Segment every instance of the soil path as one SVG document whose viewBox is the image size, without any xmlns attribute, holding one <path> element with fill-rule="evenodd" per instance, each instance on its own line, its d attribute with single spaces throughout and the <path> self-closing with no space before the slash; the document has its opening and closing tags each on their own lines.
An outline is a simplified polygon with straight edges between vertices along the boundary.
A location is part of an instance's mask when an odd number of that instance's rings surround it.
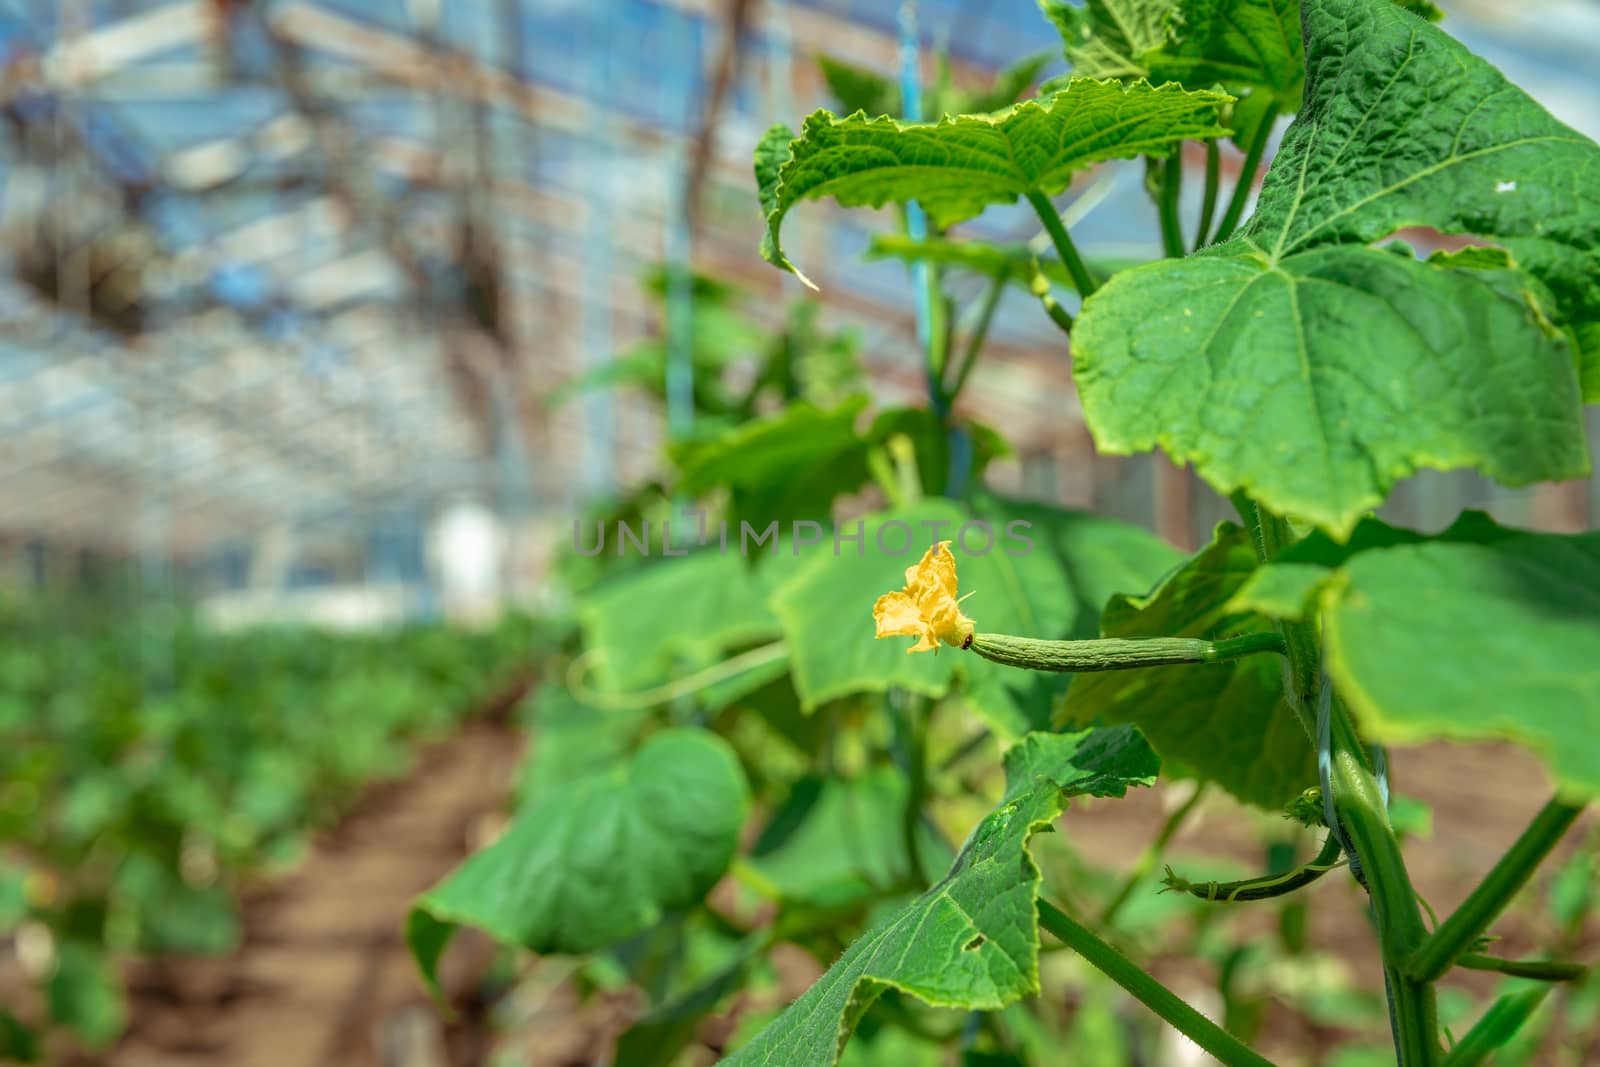
<svg viewBox="0 0 1600 1067">
<path fill-rule="evenodd" d="M 336 829 L 318 841 L 304 865 L 245 903 L 245 944 L 231 958 L 159 962 L 135 978 L 130 1008 L 132 1027 L 118 1047 L 98 1063 L 124 1067 L 432 1067 L 476 1058 L 458 1043 L 479 1027 L 459 1027 L 447 1035 L 418 979 L 403 940 L 403 925 L 411 900 L 453 868 L 502 809 L 521 748 L 519 733 L 505 723 L 505 713 L 527 688 L 525 682 L 504 692 L 451 739 L 421 751 L 409 776 L 371 789 Z"/>
</svg>

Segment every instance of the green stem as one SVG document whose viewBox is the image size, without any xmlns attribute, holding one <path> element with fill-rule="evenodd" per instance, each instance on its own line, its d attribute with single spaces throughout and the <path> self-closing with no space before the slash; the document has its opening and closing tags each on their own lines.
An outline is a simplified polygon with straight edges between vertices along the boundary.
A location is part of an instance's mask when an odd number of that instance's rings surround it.
<svg viewBox="0 0 1600 1067">
<path fill-rule="evenodd" d="M 1178 211 L 1178 206 L 1182 177 L 1182 152 L 1180 144 L 1166 159 L 1163 168 L 1158 206 L 1161 233 L 1165 255 L 1171 258 L 1181 258 L 1186 254 Z"/>
<path fill-rule="evenodd" d="M 1070 334 L 1072 329 L 1073 321 L 1071 314 L 1059 305 L 1061 304 L 1047 291 L 1038 296 L 1045 310 L 1055 324 L 1065 333 Z"/>
<path fill-rule="evenodd" d="M 1541 810 L 1517 840 L 1466 899 L 1405 963 L 1407 973 L 1422 981 L 1432 981 L 1441 976 L 1502 911 L 1531 876 L 1538 865 L 1574 822 L 1582 807 L 1553 798 Z"/>
<path fill-rule="evenodd" d="M 1476 1067 L 1514 1036 L 1543 1001 L 1550 991 L 1549 986 L 1505 995 L 1498 998 L 1478 1021 L 1443 1059 L 1441 1067 Z"/>
<path fill-rule="evenodd" d="M 1391 1006 L 1396 1051 L 1400 1067 L 1430 1067 L 1438 1061 L 1438 1027 L 1435 994 L 1430 983 L 1415 980 L 1402 970 L 1402 963 L 1427 936 L 1420 908 L 1387 814 L 1380 788 L 1365 759 L 1347 714 L 1340 713 L 1333 720 L 1331 783 L 1336 817 L 1354 855 L 1359 861 L 1374 910 Z"/>
<path fill-rule="evenodd" d="M 929 264 L 929 299 L 933 317 L 929 356 L 930 366 L 929 381 L 936 386 L 943 381 L 954 345 L 954 310 L 952 300 L 943 294 L 940 284 L 940 273 Z"/>
<path fill-rule="evenodd" d="M 1318 685 L 1318 643 L 1315 624 L 1308 620 L 1297 622 L 1279 620 L 1275 625 L 1285 643 L 1286 671 L 1286 686 L 1290 706 L 1314 746 L 1316 735 L 1314 711 Z M 1258 559 L 1263 562 L 1270 560 L 1295 540 L 1288 523 L 1247 497 L 1243 501 L 1245 513 L 1250 516 L 1250 523 Z"/>
<path fill-rule="evenodd" d="M 1247 149 L 1246 155 L 1226 210 L 1210 243 L 1219 243 L 1227 239 L 1238 225 L 1250 193 L 1268 140 L 1271 134 L 1278 113 L 1276 104 L 1270 104 L 1261 118 L 1260 123 Z"/>
<path fill-rule="evenodd" d="M 1003 273 L 991 280 L 980 307 L 978 319 L 969 333 L 953 383 L 947 389 L 945 395 L 946 407 L 953 405 L 963 389 L 985 341 L 995 313 L 1008 281 L 1007 276 Z"/>
<path fill-rule="evenodd" d="M 1102 639 L 1067 641 L 1045 640 L 997 634 L 975 634 L 967 645 L 971 651 L 990 661 L 1031 670 L 1078 673 L 1183 664 L 1214 663 L 1259 653 L 1283 653 L 1283 640 L 1277 633 L 1255 633 L 1217 641 L 1189 638 Z"/>
<path fill-rule="evenodd" d="M 940 762 L 939 768 L 940 774 L 947 773 L 963 762 L 980 749 L 990 736 L 990 730 L 986 727 L 980 727 Z"/>
<path fill-rule="evenodd" d="M 1387 813 L 1386 804 L 1357 731 L 1341 700 L 1331 701 L 1331 757 L 1330 780 L 1334 813 L 1354 861 L 1359 861 L 1376 917 L 1390 1003 L 1397 1058 L 1401 1067 L 1432 1067 L 1438 1060 L 1436 1001 L 1431 985 L 1409 977 L 1401 965 L 1427 936 L 1420 908 Z M 1290 702 L 1314 742 L 1316 737 L 1315 710 L 1321 682 L 1321 668 L 1314 620 L 1280 624 L 1287 670 L 1286 686 Z M 1286 521 L 1251 500 L 1252 526 L 1259 559 L 1269 560 L 1295 539 Z"/>
<path fill-rule="evenodd" d="M 1030 191 L 1026 195 L 1029 202 L 1034 208 L 1050 237 L 1058 255 L 1067 269 L 1081 296 L 1087 298 L 1097 287 L 1095 280 L 1080 256 L 1056 210 L 1047 197 L 1037 191 Z"/>
<path fill-rule="evenodd" d="M 1199 1012 L 1092 932 L 1046 900 L 1037 901 L 1040 924 L 1088 962 L 1227 1067 L 1272 1067 L 1271 1063 Z"/>
<path fill-rule="evenodd" d="M 588 685 L 588 673 L 595 663 L 604 658 L 602 649 L 590 649 L 572 660 L 567 670 L 566 681 L 568 690 L 580 703 L 603 710 L 641 710 L 678 699 L 788 655 L 787 643 L 781 640 L 752 649 L 680 679 L 649 689 L 624 692 L 603 692 Z"/>
<path fill-rule="evenodd" d="M 908 786 L 901 827 L 910 881 L 920 888 L 925 887 L 921 845 L 922 808 L 926 793 L 926 738 L 931 707 L 920 697 L 909 697 L 901 713 L 903 724 L 903 741 Z"/>
<path fill-rule="evenodd" d="M 1477 953 L 1464 953 L 1456 958 L 1455 964 L 1462 968 L 1503 974 L 1509 976 L 1549 982 L 1567 982 L 1580 980 L 1588 974 L 1588 968 L 1580 964 L 1542 960 L 1513 960 Z"/>
<path fill-rule="evenodd" d="M 1141 855 L 1130 873 L 1101 914 L 1100 925 L 1107 928 L 1112 926 L 1118 913 L 1137 887 L 1146 880 L 1154 869 L 1164 851 L 1183 824 L 1198 805 L 1205 792 L 1205 783 L 1201 782 L 1188 799 L 1169 815 L 1155 838 Z"/>
<path fill-rule="evenodd" d="M 1206 142 L 1206 157 L 1204 185 L 1201 212 L 1194 237 L 1193 247 L 1197 250 L 1207 244 L 1207 235 L 1213 220 L 1219 191 L 1220 153 L 1218 142 L 1214 139 Z"/>
</svg>

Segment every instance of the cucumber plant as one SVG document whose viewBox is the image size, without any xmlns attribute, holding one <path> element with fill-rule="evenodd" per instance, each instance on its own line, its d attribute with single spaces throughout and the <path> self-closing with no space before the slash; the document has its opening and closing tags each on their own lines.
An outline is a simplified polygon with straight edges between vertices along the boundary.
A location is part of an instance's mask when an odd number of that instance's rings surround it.
<svg viewBox="0 0 1600 1067">
<path fill-rule="evenodd" d="M 1585 973 L 1566 960 L 1504 960 L 1485 951 L 1491 926 L 1600 787 L 1600 750 L 1588 741 L 1600 703 L 1600 535 L 1521 532 L 1470 512 L 1436 535 L 1399 529 L 1370 514 L 1398 481 L 1422 468 L 1473 468 L 1511 486 L 1587 474 L 1584 403 L 1600 398 L 1600 151 L 1441 30 L 1431 3 L 1366 0 L 1042 0 L 1073 70 L 1020 103 L 934 91 L 935 102 L 982 98 L 995 110 L 916 122 L 878 113 L 900 101 L 886 82 L 832 63 L 827 77 L 848 108 L 768 131 L 754 155 L 767 261 L 796 275 L 783 224 L 805 200 L 903 208 L 907 233 L 879 238 L 873 252 L 912 261 L 925 287 L 927 409 L 891 409 L 862 429 L 866 397 L 819 405 L 791 393 L 774 414 L 673 446 L 677 490 L 701 501 L 699 551 L 625 568 L 581 597 L 582 655 L 537 701 L 531 783 L 509 832 L 418 901 L 408 934 L 429 977 L 457 923 L 533 950 L 638 956 L 657 930 L 709 920 L 731 944 L 719 965 L 663 995 L 618 1046 L 618 1064 L 671 1062 L 697 1019 L 750 981 L 775 943 L 799 942 L 832 966 L 787 1008 L 719 1043 L 730 1064 L 831 1065 L 851 1056 L 851 1034 L 900 1030 L 961 1046 L 969 1063 L 1046 1057 L 1018 1006 L 1040 991 L 1042 930 L 1227 1065 L 1269 1063 L 1117 950 L 1035 861 L 1030 842 L 1078 796 L 1116 797 L 1164 772 L 1214 784 L 1250 806 L 1288 810 L 1326 836 L 1303 866 L 1225 883 L 1170 873 L 1166 885 L 1213 909 L 1285 897 L 1349 872 L 1369 896 L 1396 1061 L 1405 1066 L 1478 1064 L 1515 1036 L 1548 986 Z M 1162 450 L 1233 501 L 1240 515 L 1187 560 L 1140 531 L 1099 517 L 1005 498 L 983 488 L 982 467 L 1004 442 L 954 413 L 1007 285 L 1023 286 L 1064 333 L 1084 420 L 1104 453 Z M 1435 739 L 1516 741 L 1542 758 L 1556 784 L 1553 798 L 1455 910 L 1434 922 L 1414 890 L 1390 811 L 1385 745 Z M 1118 270 L 1080 254 L 1053 201 L 1087 167 L 1112 159 L 1144 160 L 1165 256 Z M 938 775 L 976 747 L 930 761 L 957 708 L 1004 748 L 999 802 L 952 848 L 928 813 L 956 790 Z M 1497 971 L 1535 984 L 1506 993 L 1455 1041 L 1440 1025 L 1435 983 L 1454 967 Z M 1048 243 L 1002 247 L 965 237 L 959 226 L 990 208 L 1027 201 Z M 749 560 L 706 537 L 707 517 L 724 528 L 792 521 L 791 541 Z M 1206 171 L 1193 223 L 1184 225 L 1181 152 L 1202 144 Z M 881 505 L 817 538 L 800 538 L 798 520 L 826 523 L 863 492 Z M 1396 235 L 1413 227 L 1461 237 L 1455 250 L 1421 256 Z M 957 308 L 944 281 L 960 271 L 988 279 L 971 308 Z M 935 1033 L 915 1003 L 972 1012 L 958 1031 Z M 1225 189 L 1222 142 L 1231 138 L 1244 158 L 1239 179 Z M 1291 116 L 1248 217 L 1257 172 L 1281 120 Z M 1008 552 L 989 535 L 1021 523 L 1028 550 Z M 730 874 L 733 903 L 706 898 Z"/>
</svg>

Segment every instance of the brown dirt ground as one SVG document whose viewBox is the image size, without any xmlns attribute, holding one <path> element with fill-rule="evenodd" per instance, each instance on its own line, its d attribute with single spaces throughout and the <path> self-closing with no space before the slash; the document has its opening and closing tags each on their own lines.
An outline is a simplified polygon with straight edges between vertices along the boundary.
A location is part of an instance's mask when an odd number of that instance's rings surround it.
<svg viewBox="0 0 1600 1067">
<path fill-rule="evenodd" d="M 102 1063 L 119 1067 L 466 1067 L 484 1062 L 490 1038 L 482 1007 L 470 994 L 488 961 L 488 946 L 470 941 L 446 956 L 456 975 L 445 983 L 462 1015 L 442 1023 L 419 983 L 400 934 L 409 901 L 450 869 L 499 816 L 520 750 L 520 737 L 496 715 L 475 719 L 460 735 L 422 755 L 412 777 L 374 790 L 295 873 L 247 903 L 247 944 L 229 959 L 177 961 L 150 967 L 135 977 L 132 1031 Z M 1406 847 L 1417 889 L 1442 914 L 1459 902 L 1549 795 L 1549 781 L 1534 759 L 1510 745 L 1430 746 L 1393 754 L 1397 789 L 1434 807 L 1434 834 Z M 516 1028 L 541 1063 L 603 1063 L 609 1044 L 638 1007 L 626 998 L 600 998 L 581 1005 L 560 972 L 541 970 L 518 996 Z M 1160 789 L 1082 806 L 1067 817 L 1063 830 L 1087 857 L 1112 869 L 1127 869 L 1165 817 Z M 1315 891 L 1309 942 L 1338 954 L 1358 978 L 1378 974 L 1378 960 L 1359 891 L 1338 872 Z M 1249 869 L 1260 863 L 1261 840 L 1224 797 L 1213 796 L 1172 844 L 1171 852 L 1230 857 Z M 1267 1025 L 1268 1038 L 1289 1048 L 1323 1047 L 1332 1036 L 1287 1016 Z M 1540 947 L 1514 925 L 1497 950 L 1510 957 L 1535 953 Z M 1181 977 L 1193 969 L 1186 960 L 1147 960 L 1163 976 Z M 1471 974 L 1449 980 L 1481 994 L 1494 985 L 1493 976 Z M 1568 837 L 1558 856 L 1567 854 L 1595 821 L 1591 814 Z"/>
<path fill-rule="evenodd" d="M 496 697 L 454 737 L 423 751 L 409 777 L 371 789 L 337 827 L 317 841 L 308 860 L 290 875 L 246 897 L 244 945 L 228 958 L 163 960 L 144 965 L 131 974 L 130 1030 L 108 1055 L 76 1063 L 125 1067 L 429 1067 L 475 1060 L 471 1019 L 447 1028 L 431 1005 L 402 939 L 403 922 L 412 899 L 448 872 L 482 837 L 487 823 L 499 817 L 521 749 L 521 735 L 504 720 L 528 684 L 523 680 Z"/>
</svg>

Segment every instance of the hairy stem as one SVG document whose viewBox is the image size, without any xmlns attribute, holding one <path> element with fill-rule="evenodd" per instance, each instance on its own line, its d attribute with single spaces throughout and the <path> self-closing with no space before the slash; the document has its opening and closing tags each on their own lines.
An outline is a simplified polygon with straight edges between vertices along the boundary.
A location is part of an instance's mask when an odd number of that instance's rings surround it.
<svg viewBox="0 0 1600 1067">
<path fill-rule="evenodd" d="M 1058 213 L 1047 197 L 1037 191 L 1031 191 L 1026 194 L 1029 202 L 1034 208 L 1049 235 L 1056 250 L 1081 296 L 1087 298 L 1097 287 L 1097 283 L 1080 256 Z"/>
<path fill-rule="evenodd" d="M 901 828 L 910 881 L 920 888 L 924 886 L 921 840 L 922 809 L 926 793 L 926 740 L 931 707 L 922 697 L 906 697 L 897 718 L 908 786 L 901 822 Z"/>
<path fill-rule="evenodd" d="M 1588 974 L 1588 968 L 1580 964 L 1543 960 L 1513 960 L 1477 953 L 1464 953 L 1456 958 L 1455 964 L 1461 968 L 1503 974 L 1508 976 L 1548 982 L 1567 982 L 1580 980 Z"/>
<path fill-rule="evenodd" d="M 1245 158 L 1226 210 L 1211 243 L 1220 243 L 1232 235 L 1240 220 L 1254 183 L 1267 142 L 1270 137 L 1278 112 L 1274 103 L 1268 106 L 1248 147 Z"/>
<path fill-rule="evenodd" d="M 1183 258 L 1185 249 L 1178 208 L 1182 177 L 1182 153 L 1180 144 L 1163 163 L 1158 209 L 1161 234 L 1165 256 L 1172 258 Z"/>
<path fill-rule="evenodd" d="M 1070 335 L 1072 329 L 1073 321 L 1071 314 L 1061 307 L 1058 301 L 1047 291 L 1037 294 L 1045 310 L 1055 324 L 1065 333 Z"/>
<path fill-rule="evenodd" d="M 1431 984 L 1415 980 L 1403 971 L 1403 963 L 1426 937 L 1421 910 L 1388 815 L 1383 794 L 1351 718 L 1341 701 L 1331 700 L 1329 789 L 1336 823 L 1329 826 L 1336 836 L 1342 835 L 1354 869 L 1359 868 L 1371 898 L 1379 935 L 1397 1057 L 1400 1067 L 1433 1067 L 1439 1058 L 1436 1001 Z M 1323 682 L 1314 621 L 1279 624 L 1286 649 L 1286 693 L 1314 743 L 1317 736 L 1314 709 Z M 1251 500 L 1252 528 L 1259 559 L 1269 560 L 1296 538 L 1285 520 Z"/>
<path fill-rule="evenodd" d="M 1499 997 L 1478 1021 L 1443 1059 L 1441 1067 L 1475 1067 L 1483 1062 L 1517 1033 L 1550 992 L 1548 987 L 1509 994 Z"/>
<path fill-rule="evenodd" d="M 1191 796 L 1168 816 L 1156 837 L 1141 855 L 1132 870 L 1101 914 L 1100 923 L 1103 927 L 1111 928 L 1118 913 L 1137 887 L 1151 874 L 1167 846 L 1198 805 L 1205 792 L 1205 783 L 1201 782 L 1195 789 Z"/>
<path fill-rule="evenodd" d="M 1552 799 L 1541 810 L 1522 834 L 1460 906 L 1454 911 L 1405 963 L 1406 972 L 1420 981 L 1433 981 L 1442 975 L 1503 910 L 1530 877 L 1538 865 L 1570 827 L 1581 811 L 1581 806 Z"/>
<path fill-rule="evenodd" d="M 1255 633 L 1217 641 L 1192 638 L 1101 639 L 1068 641 L 1046 640 L 997 634 L 975 634 L 967 645 L 970 650 L 990 661 L 1031 670 L 1074 673 L 1130 669 L 1167 665 L 1213 663 L 1260 653 L 1282 653 L 1284 648 L 1281 636 L 1275 633 Z"/>
<path fill-rule="evenodd" d="M 1037 903 L 1041 926 L 1227 1067 L 1272 1067 L 1271 1063 L 1192 1007 L 1110 945 L 1048 901 L 1040 898 Z"/>
<path fill-rule="evenodd" d="M 1213 220 L 1218 197 L 1220 168 L 1220 149 L 1217 141 L 1213 139 L 1206 142 L 1206 153 L 1205 174 L 1200 217 L 1194 234 L 1193 247 L 1197 250 L 1207 244 L 1207 236 Z"/>
</svg>

